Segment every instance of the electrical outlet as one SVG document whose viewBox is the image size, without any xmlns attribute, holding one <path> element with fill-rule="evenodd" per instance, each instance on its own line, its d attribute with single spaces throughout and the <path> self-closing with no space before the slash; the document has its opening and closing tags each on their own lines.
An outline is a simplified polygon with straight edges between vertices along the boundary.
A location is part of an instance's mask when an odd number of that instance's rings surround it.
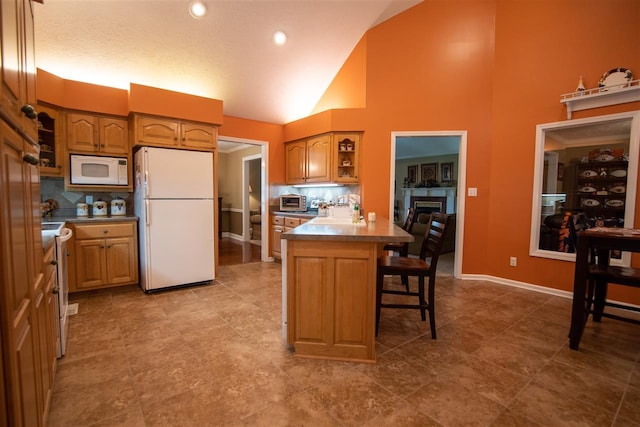
<svg viewBox="0 0 640 427">
<path fill-rule="evenodd" d="M 517 266 L 517 257 L 510 257 L 510 258 L 509 262 L 510 266 L 514 267 Z"/>
</svg>

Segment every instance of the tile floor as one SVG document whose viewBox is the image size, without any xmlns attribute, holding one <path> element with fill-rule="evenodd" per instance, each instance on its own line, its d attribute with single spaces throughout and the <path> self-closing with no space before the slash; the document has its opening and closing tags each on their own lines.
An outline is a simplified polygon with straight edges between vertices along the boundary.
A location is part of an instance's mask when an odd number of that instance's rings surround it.
<svg viewBox="0 0 640 427">
<path fill-rule="evenodd" d="M 428 323 L 419 321 L 418 312 L 384 309 L 377 345 L 378 363 L 373 365 L 294 358 L 281 339 L 281 265 L 272 263 L 249 263 L 221 267 L 216 284 L 149 295 L 134 287 L 74 296 L 80 311 L 70 318 L 69 352 L 59 363 L 48 426 L 424 426 L 640 426 L 640 327 L 606 319 L 599 325 L 589 322 L 579 352 L 568 350 L 570 300 L 482 281 L 459 281 L 444 273 L 439 275 L 436 293 L 438 340 L 430 340 Z"/>
</svg>

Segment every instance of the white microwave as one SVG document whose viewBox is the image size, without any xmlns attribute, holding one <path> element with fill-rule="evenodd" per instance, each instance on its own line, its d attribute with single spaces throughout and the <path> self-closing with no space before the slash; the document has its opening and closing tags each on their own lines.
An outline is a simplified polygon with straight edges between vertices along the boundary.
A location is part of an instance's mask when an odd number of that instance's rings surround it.
<svg viewBox="0 0 640 427">
<path fill-rule="evenodd" d="M 108 157 L 70 154 L 70 184 L 75 185 L 95 185 L 124 186 L 128 186 L 128 159 L 125 157 Z"/>
</svg>

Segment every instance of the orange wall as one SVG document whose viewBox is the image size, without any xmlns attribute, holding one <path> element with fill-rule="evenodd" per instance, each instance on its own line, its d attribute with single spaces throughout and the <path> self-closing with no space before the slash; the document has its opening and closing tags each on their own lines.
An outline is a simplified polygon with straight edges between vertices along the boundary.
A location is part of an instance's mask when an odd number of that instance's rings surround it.
<svg viewBox="0 0 640 427">
<path fill-rule="evenodd" d="M 329 109 L 344 108 L 365 108 L 366 102 L 366 37 L 359 42 L 337 74 L 330 86 L 316 105 L 313 111 L 313 114 Z"/>
<path fill-rule="evenodd" d="M 283 126 L 279 125 L 229 116 L 224 116 L 224 124 L 219 129 L 218 135 L 230 137 L 250 139 L 264 141 L 268 141 L 269 169 L 268 174 L 270 184 L 284 183 L 285 179 L 283 135 Z"/>
<path fill-rule="evenodd" d="M 223 116 L 223 103 L 219 100 L 212 99 L 131 83 L 129 93 L 129 111 L 134 112 L 140 112 L 162 116 L 171 117 L 187 120 L 197 121 L 215 124 L 221 124 Z"/>
<path fill-rule="evenodd" d="M 636 28 L 640 17 L 640 3 L 636 0 L 568 0 L 560 2 L 553 0 L 425 0 L 414 7 L 370 30 L 339 73 L 316 109 L 359 107 L 362 98 L 357 87 L 345 83 L 366 80 L 365 136 L 363 145 L 362 198 L 365 209 L 387 215 L 389 202 L 390 137 L 392 131 L 467 131 L 467 187 L 478 187 L 478 197 L 465 198 L 466 210 L 463 273 L 489 275 L 570 291 L 572 287 L 573 263 L 536 258 L 528 256 L 531 219 L 535 132 L 536 124 L 566 120 L 566 108 L 559 102 L 561 94 L 574 91 L 581 74 L 588 89 L 595 87 L 602 73 L 614 67 L 623 66 L 640 73 L 640 31 Z M 640 109 L 640 102 L 574 113 L 575 118 Z M 296 135 L 305 127 L 315 132 L 319 113 L 295 123 Z M 612 288 L 611 297 L 639 304 L 640 298 Z M 366 76 L 362 76 L 360 50 L 366 50 Z M 508 267 L 509 256 L 518 256 L 518 268 Z M 288 123 L 285 127 L 285 141 L 290 132 Z M 634 226 L 640 226 L 640 216 Z"/>
</svg>

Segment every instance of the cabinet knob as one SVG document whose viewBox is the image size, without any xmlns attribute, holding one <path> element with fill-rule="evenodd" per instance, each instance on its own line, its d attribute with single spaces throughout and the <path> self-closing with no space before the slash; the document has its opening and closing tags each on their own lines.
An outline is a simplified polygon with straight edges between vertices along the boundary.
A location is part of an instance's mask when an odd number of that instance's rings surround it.
<svg viewBox="0 0 640 427">
<path fill-rule="evenodd" d="M 102 245 L 99 247 L 103 249 L 106 247 L 103 245 Z"/>
<path fill-rule="evenodd" d="M 50 264 L 55 266 L 56 265 L 59 263 L 55 260 L 52 260 L 50 263 Z"/>
<path fill-rule="evenodd" d="M 109 245 L 108 244 L 107 249 L 110 249 L 111 247 L 111 245 Z"/>
<path fill-rule="evenodd" d="M 98 144 L 97 143 L 92 145 L 95 146 L 93 147 L 98 148 Z"/>
<path fill-rule="evenodd" d="M 52 289 L 52 294 L 57 294 L 55 295 L 59 294 L 59 288 L 60 287 L 56 286 Z"/>
<path fill-rule="evenodd" d="M 23 161 L 32 165 L 38 165 L 39 163 L 38 157 L 37 157 L 32 154 L 25 154 L 23 157 Z"/>
<path fill-rule="evenodd" d="M 107 234 L 108 232 L 108 230 L 106 229 L 102 231 L 104 232 L 102 233 Z"/>
<path fill-rule="evenodd" d="M 21 107 L 21 112 L 23 112 L 26 117 L 30 119 L 35 119 L 37 118 L 37 114 L 33 106 L 29 105 L 30 104 L 26 104 Z"/>
</svg>

